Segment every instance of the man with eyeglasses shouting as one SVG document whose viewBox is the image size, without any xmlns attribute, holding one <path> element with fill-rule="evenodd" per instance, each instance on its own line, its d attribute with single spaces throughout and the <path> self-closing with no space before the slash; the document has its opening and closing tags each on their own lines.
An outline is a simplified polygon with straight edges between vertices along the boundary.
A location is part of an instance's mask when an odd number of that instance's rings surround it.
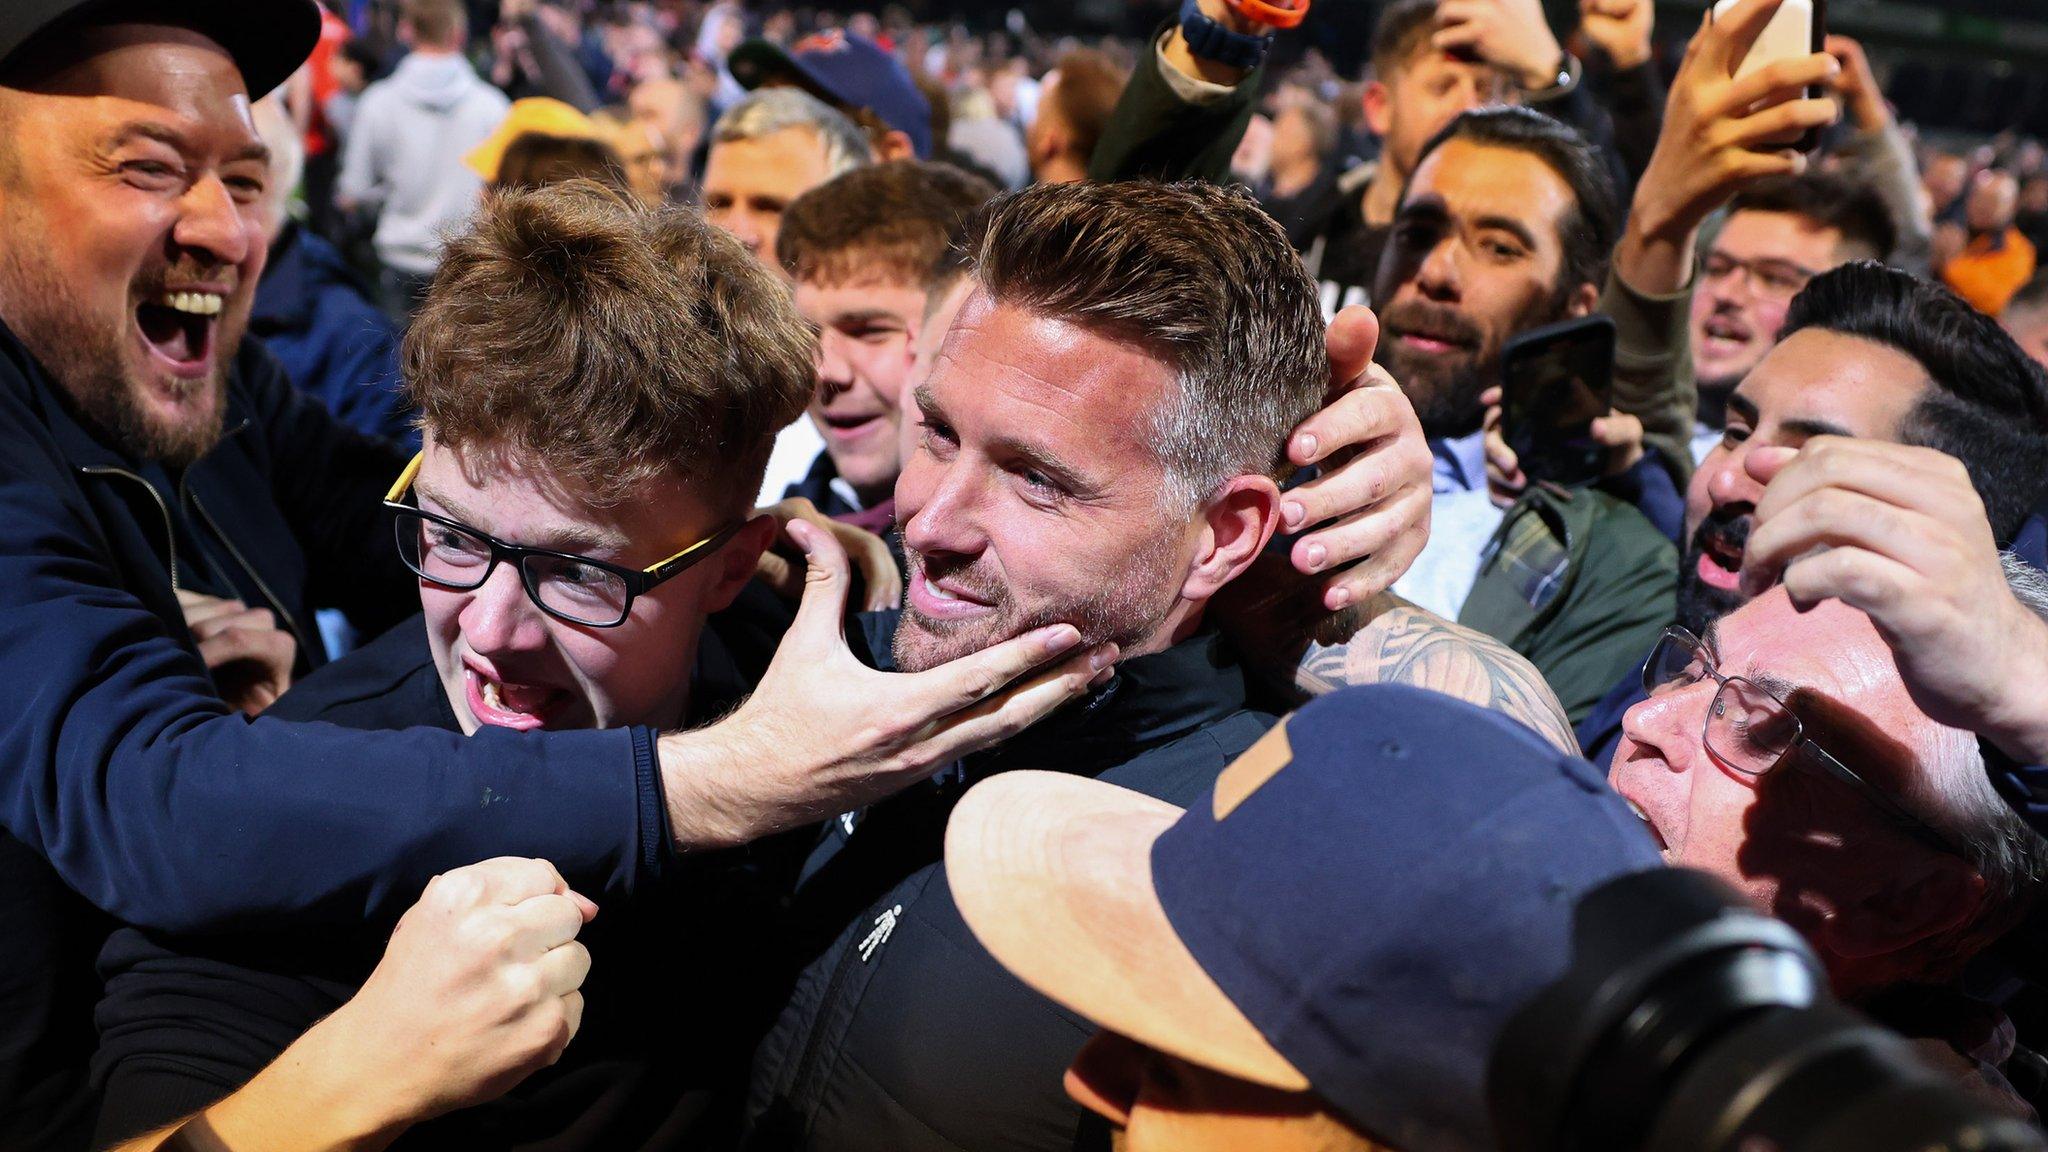
<svg viewBox="0 0 2048 1152">
<path fill-rule="evenodd" d="M 1699 407 L 1692 452 L 1694 463 L 1703 461 L 1726 429 L 1728 397 L 1778 340 L 1790 302 L 1813 277 L 1855 259 L 1890 260 L 1898 232 L 1884 201 L 1867 185 L 1836 175 L 1817 172 L 1768 178 L 1741 191 L 1731 200 L 1725 219 L 1704 253 L 1689 316 L 1689 340 L 1696 370 Z"/>
<path fill-rule="evenodd" d="M 1815 947 L 1839 995 L 1910 1036 L 1990 1094 L 2024 1111 L 1997 1069 L 2012 1052 L 2012 1033 L 1996 1010 L 1953 987 L 1963 968 L 2021 920 L 2038 892 L 2047 846 L 1994 790 L 1973 735 L 1938 723 L 1917 706 L 1892 651 L 1869 615 L 1834 598 L 1802 610 L 1778 587 L 1709 627 L 1703 639 L 1676 627 L 1667 632 L 1644 670 L 1648 698 L 1628 711 L 1608 779 L 1657 834 L 1668 863 L 1710 871 L 1747 893 L 1761 908 L 1797 927 Z M 2038 613 L 2048 610 L 2036 583 L 2015 577 L 2012 588 Z"/>
</svg>

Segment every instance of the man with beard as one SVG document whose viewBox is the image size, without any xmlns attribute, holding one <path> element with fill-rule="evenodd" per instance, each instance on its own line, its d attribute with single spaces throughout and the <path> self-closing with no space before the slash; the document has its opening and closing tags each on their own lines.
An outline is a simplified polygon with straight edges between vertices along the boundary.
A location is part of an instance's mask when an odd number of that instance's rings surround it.
<svg viewBox="0 0 2048 1152">
<path fill-rule="evenodd" d="M 1829 123 L 1839 112 L 1831 99 L 1802 99 L 1804 85 L 1823 83 L 1840 70 L 1835 58 L 1819 53 L 1737 81 L 1730 66 L 1776 9 L 1773 0 L 1746 0 L 1697 34 L 1673 83 L 1661 138 L 1633 198 L 1624 231 L 1604 166 L 1584 137 L 1538 113 L 1508 107 L 1467 112 L 1429 143 L 1403 194 L 1375 287 L 1385 331 L 1378 356 L 1415 402 L 1437 460 L 1432 539 L 1395 592 L 1507 643 L 1538 666 L 1576 720 L 1582 718 L 1654 638 L 1670 610 L 1672 556 L 1666 535 L 1676 535 L 1676 489 L 1690 471 L 1689 437 L 1694 404 L 1682 357 L 1694 248 L 1701 222 L 1734 192 L 1764 175 L 1801 167 L 1797 154 L 1763 151 L 1796 126 Z M 1485 392 L 1499 384 L 1502 349 L 1516 333 L 1597 311 L 1616 321 L 1613 412 L 1595 423 L 1593 435 L 1608 442 L 1643 440 L 1651 450 L 1611 461 L 1612 478 L 1599 489 L 1527 485 L 1504 511 L 1486 489 Z M 1672 520 L 1663 533 L 1630 503 Z"/>
<path fill-rule="evenodd" d="M 969 236 L 973 285 L 928 379 L 915 390 L 921 437 L 895 489 L 911 584 L 902 615 L 867 620 L 874 656 L 901 669 L 928 668 L 1054 619 L 1075 621 L 1087 639 L 1115 645 L 1122 661 L 1113 679 L 1086 703 L 988 755 L 969 758 L 895 801 L 832 820 L 803 870 L 788 922 L 790 958 L 804 967 L 789 1003 L 756 1057 L 749 1107 L 752 1148 L 1072 1148 L 1087 1125 L 1059 1081 L 1090 1030 L 1017 982 L 974 943 L 949 897 L 940 840 L 947 813 L 966 786 L 1008 767 L 1047 767 L 1119 783 L 1178 804 L 1191 802 L 1276 719 L 1250 697 L 1244 665 L 1205 619 L 1212 598 L 1246 571 L 1282 523 L 1289 430 L 1320 402 L 1317 292 L 1280 230 L 1245 192 L 1207 184 L 1043 185 L 993 201 Z M 1401 646 L 1376 672 L 1436 668 L 1524 722 L 1554 734 L 1556 707 L 1526 664 L 1498 646 L 1409 611 L 1375 618 L 1354 647 Z"/>
<path fill-rule="evenodd" d="M 1677 623 L 1697 636 L 1759 590 L 1743 583 L 1747 540 L 1764 488 L 1745 466 L 1756 449 L 1798 447 L 1813 437 L 1843 436 L 1930 448 L 1956 458 L 1969 475 L 1997 541 L 2009 542 L 2048 489 L 2048 377 L 2000 327 L 1941 286 L 1871 262 L 1856 262 L 1816 277 L 1791 303 L 1780 341 L 1728 397 L 1728 429 L 1690 482 L 1686 507 L 1687 544 L 1678 576 Z M 1577 729 L 1581 744 L 1597 764 L 1613 754 L 1624 712 L 1644 697 L 1639 674 L 1618 682 Z"/>
<path fill-rule="evenodd" d="M 1855 259 L 1890 260 L 1898 231 L 1883 201 L 1867 186 L 1824 172 L 1765 180 L 1737 195 L 1701 261 L 1700 280 L 1691 303 L 1689 337 L 1697 376 L 1698 416 L 1691 448 L 1695 464 L 1703 460 L 1722 438 L 1729 394 L 1775 344 L 1791 299 L 1816 275 Z"/>
</svg>

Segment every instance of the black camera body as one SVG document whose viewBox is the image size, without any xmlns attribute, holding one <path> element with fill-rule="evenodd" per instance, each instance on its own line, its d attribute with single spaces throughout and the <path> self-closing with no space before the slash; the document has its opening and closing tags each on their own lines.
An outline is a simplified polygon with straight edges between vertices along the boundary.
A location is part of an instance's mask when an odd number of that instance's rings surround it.
<svg viewBox="0 0 2048 1152">
<path fill-rule="evenodd" d="M 1896 1152 L 1943 1149 L 2000 1152 L 2048 1149 L 2040 1131 L 1973 1098 L 1918 1055 L 1910 1041 L 1833 1002 L 1823 968 L 1791 927 L 1753 911 L 1740 895 L 1708 875 L 1681 868 L 1626 875 L 1589 893 L 1575 910 L 1572 969 L 1512 1017 L 1494 1047 L 1488 1070 L 1488 1093 L 1498 1145 L 1505 1152 Z"/>
</svg>

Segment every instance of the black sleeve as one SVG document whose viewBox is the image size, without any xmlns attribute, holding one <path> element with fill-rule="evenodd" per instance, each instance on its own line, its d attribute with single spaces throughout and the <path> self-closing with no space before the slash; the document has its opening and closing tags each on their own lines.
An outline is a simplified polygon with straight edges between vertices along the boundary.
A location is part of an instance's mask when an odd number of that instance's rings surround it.
<svg viewBox="0 0 2048 1152">
<path fill-rule="evenodd" d="M 1141 48 L 1137 65 L 1089 162 L 1089 179 L 1102 182 L 1136 179 L 1177 180 L 1194 178 L 1222 184 L 1230 180 L 1230 161 L 1249 124 L 1264 73 L 1263 66 L 1250 73 L 1223 98 L 1211 104 L 1193 104 L 1179 98 L 1162 74 L 1156 46 L 1172 24 L 1163 24 Z"/>
<path fill-rule="evenodd" d="M 1609 71 L 1602 77 L 1605 100 L 1612 127 L 1612 144 L 1626 177 L 1626 183 L 1620 190 L 1626 204 L 1647 168 L 1660 137 L 1666 101 L 1666 89 L 1660 68 L 1654 58 L 1633 69 Z"/>
<path fill-rule="evenodd" d="M 417 583 L 401 562 L 382 498 L 407 461 L 403 448 L 345 425 L 317 401 L 293 387 L 268 352 L 249 340 L 237 358 L 237 368 L 264 438 L 274 495 L 308 564 L 308 599 L 311 606 L 340 608 L 363 634 L 379 634 L 418 610 Z"/>
</svg>

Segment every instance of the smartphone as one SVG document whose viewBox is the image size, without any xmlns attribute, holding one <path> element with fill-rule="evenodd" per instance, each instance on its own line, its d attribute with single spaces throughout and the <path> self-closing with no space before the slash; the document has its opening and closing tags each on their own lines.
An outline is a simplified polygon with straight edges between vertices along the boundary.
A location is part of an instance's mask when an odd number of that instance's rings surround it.
<svg viewBox="0 0 2048 1152">
<path fill-rule="evenodd" d="M 1503 350 L 1502 434 L 1524 473 L 1531 481 L 1546 481 L 1566 487 L 1584 486 L 1600 478 L 1605 471 L 1606 449 L 1592 438 L 1591 423 L 1611 410 L 1616 333 L 1613 321 L 1604 315 L 1592 315 L 1539 328 L 1513 337 Z"/>
<path fill-rule="evenodd" d="M 1734 75 L 1739 79 L 1781 59 L 1796 58 L 1824 51 L 1826 37 L 1825 0 L 1783 0 L 1782 4 L 1766 25 L 1748 52 L 1737 65 Z M 1809 130 L 1787 146 L 1803 152 L 1812 152 L 1820 145 L 1821 129 Z M 1719 0 L 1713 7 L 1713 18 L 1718 19 L 1741 0 Z M 1822 92 L 1811 85 L 1806 91 L 1807 98 L 1817 98 Z"/>
</svg>

